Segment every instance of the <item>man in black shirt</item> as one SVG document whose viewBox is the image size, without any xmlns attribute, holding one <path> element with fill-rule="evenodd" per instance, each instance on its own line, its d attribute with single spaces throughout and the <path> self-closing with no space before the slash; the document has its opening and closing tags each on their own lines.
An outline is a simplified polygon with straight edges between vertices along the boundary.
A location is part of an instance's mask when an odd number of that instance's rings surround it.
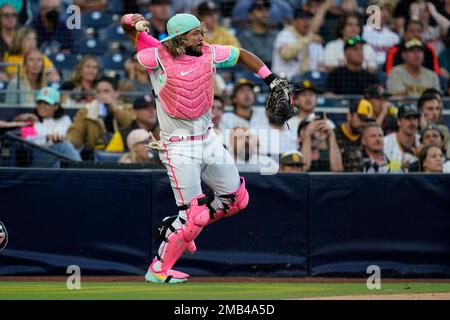
<svg viewBox="0 0 450 320">
<path fill-rule="evenodd" d="M 379 82 L 375 75 L 362 68 L 364 57 L 363 46 L 365 42 L 359 35 L 346 40 L 344 46 L 345 55 L 347 62 L 346 66 L 339 67 L 330 72 L 327 79 L 326 88 L 326 94 L 338 94 L 363 95 L 366 88 Z"/>
<path fill-rule="evenodd" d="M 343 123 L 335 129 L 335 133 L 337 142 L 342 153 L 346 149 L 350 147 L 354 147 L 358 148 L 360 145 L 361 137 L 361 133 L 364 126 L 369 123 L 375 121 L 373 111 L 373 107 L 369 101 L 365 99 L 360 99 L 362 100 L 357 101 L 351 105 L 347 114 L 347 121 Z"/>
<path fill-rule="evenodd" d="M 158 40 L 165 39 L 168 35 L 166 27 L 166 24 L 169 19 L 171 15 L 171 6 L 172 0 L 150 0 L 148 7 L 148 9 L 151 14 L 150 34 Z"/>
</svg>

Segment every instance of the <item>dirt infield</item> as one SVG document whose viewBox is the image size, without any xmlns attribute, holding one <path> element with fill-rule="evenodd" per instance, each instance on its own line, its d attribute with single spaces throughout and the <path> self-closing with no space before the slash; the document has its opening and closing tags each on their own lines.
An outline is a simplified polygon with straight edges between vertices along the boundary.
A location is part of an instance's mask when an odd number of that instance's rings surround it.
<svg viewBox="0 0 450 320">
<path fill-rule="evenodd" d="M 190 282 L 236 283 L 264 283 L 268 282 L 289 283 L 366 283 L 367 278 L 333 278 L 311 277 L 229 277 L 191 277 Z M 64 282 L 67 280 L 67 276 L 16 276 L 12 277 L 0 277 L 0 282 Z M 143 282 L 144 280 L 143 276 L 82 276 L 83 281 L 92 282 Z M 383 278 L 383 282 L 390 283 L 450 283 L 450 279 L 427 279 L 423 278 L 419 279 L 415 279 Z"/>
</svg>

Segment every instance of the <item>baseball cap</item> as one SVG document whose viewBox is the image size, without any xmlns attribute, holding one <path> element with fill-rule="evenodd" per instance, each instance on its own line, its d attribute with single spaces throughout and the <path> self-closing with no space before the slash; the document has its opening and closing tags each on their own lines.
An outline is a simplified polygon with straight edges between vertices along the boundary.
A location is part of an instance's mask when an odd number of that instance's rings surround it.
<svg viewBox="0 0 450 320">
<path fill-rule="evenodd" d="M 316 85 L 309 80 L 302 80 L 298 85 L 294 85 L 293 89 L 293 93 L 298 94 L 307 90 L 313 91 L 313 92 L 317 94 L 319 91 Z"/>
<path fill-rule="evenodd" d="M 405 105 L 401 105 L 398 110 L 397 117 L 398 119 L 410 116 L 415 116 L 420 117 L 421 114 L 415 104 L 407 104 Z"/>
<path fill-rule="evenodd" d="M 243 78 L 240 78 L 235 84 L 233 90 L 232 96 L 234 96 L 237 92 L 242 86 L 249 86 L 253 89 L 257 86 L 252 82 L 247 79 Z"/>
<path fill-rule="evenodd" d="M 261 9 L 268 8 L 266 9 L 270 8 L 271 4 L 269 0 L 255 0 L 251 5 L 249 8 L 248 12 L 253 12 L 251 11 Z"/>
<path fill-rule="evenodd" d="M 199 19 L 191 14 L 180 13 L 182 14 L 177 14 L 168 20 L 167 25 L 168 35 L 169 36 L 159 41 L 164 42 L 198 27 L 201 25 Z"/>
<path fill-rule="evenodd" d="M 374 120 L 373 107 L 371 103 L 367 100 L 365 99 L 361 99 L 355 103 L 351 104 L 350 109 L 350 113 L 354 114 L 354 113 L 358 114 L 361 118 L 362 119 L 366 121 L 372 121 Z"/>
<path fill-rule="evenodd" d="M 154 98 L 150 95 L 145 95 L 145 96 L 137 98 L 133 103 L 133 108 L 134 110 L 141 109 L 149 107 L 156 107 Z"/>
<path fill-rule="evenodd" d="M 219 12 L 219 10 L 216 5 L 213 1 L 204 1 L 199 4 L 197 8 L 198 15 L 202 16 L 209 15 L 209 14 Z"/>
<path fill-rule="evenodd" d="M 306 10 L 301 7 L 298 7 L 294 12 L 294 19 L 299 19 L 312 18 L 313 16 L 313 14 L 309 11 Z"/>
<path fill-rule="evenodd" d="M 418 39 L 416 38 L 412 38 L 411 40 L 407 41 L 404 45 L 404 50 L 410 50 L 414 48 L 419 48 L 424 49 L 423 43 Z"/>
<path fill-rule="evenodd" d="M 288 152 L 282 153 L 280 157 L 280 165 L 300 165 L 300 166 L 304 164 L 303 160 L 303 156 L 301 152 L 297 151 L 290 151 Z"/>
<path fill-rule="evenodd" d="M 60 103 L 60 95 L 59 91 L 51 87 L 45 87 L 39 91 L 37 96 L 35 100 L 36 102 L 41 101 L 43 101 L 51 105 L 53 105 L 57 103 Z"/>
<path fill-rule="evenodd" d="M 391 96 L 391 94 L 387 93 L 387 92 L 382 85 L 378 84 L 376 84 L 368 87 L 365 91 L 364 97 L 367 99 L 374 98 L 386 98 Z"/>
<path fill-rule="evenodd" d="M 129 150 L 133 150 L 132 149 L 137 143 L 146 142 L 149 138 L 150 135 L 149 134 L 145 129 L 134 129 L 136 130 L 132 130 L 127 137 L 127 146 Z"/>
<path fill-rule="evenodd" d="M 367 42 L 360 36 L 358 34 L 357 36 L 351 37 L 346 40 L 344 44 L 344 50 L 348 49 L 353 47 L 359 43 L 361 43 L 363 44 Z"/>
</svg>

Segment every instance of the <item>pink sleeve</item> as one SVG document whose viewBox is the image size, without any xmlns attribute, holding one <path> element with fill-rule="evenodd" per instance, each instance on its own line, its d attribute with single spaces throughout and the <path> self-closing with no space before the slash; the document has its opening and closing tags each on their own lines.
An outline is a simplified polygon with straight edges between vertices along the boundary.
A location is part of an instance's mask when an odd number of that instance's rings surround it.
<svg viewBox="0 0 450 320">
<path fill-rule="evenodd" d="M 136 51 L 138 52 L 144 49 L 149 48 L 155 48 L 159 46 L 160 42 L 156 39 L 150 35 L 145 32 L 140 32 L 137 34 L 136 43 Z"/>
</svg>

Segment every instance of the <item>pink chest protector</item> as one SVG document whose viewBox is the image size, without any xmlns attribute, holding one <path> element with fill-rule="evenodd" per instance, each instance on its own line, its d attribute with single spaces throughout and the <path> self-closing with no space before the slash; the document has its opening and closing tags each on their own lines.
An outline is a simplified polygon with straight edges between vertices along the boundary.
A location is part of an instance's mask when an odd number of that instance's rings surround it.
<svg viewBox="0 0 450 320">
<path fill-rule="evenodd" d="M 166 82 L 159 94 L 159 99 L 166 112 L 173 117 L 183 119 L 197 119 L 206 113 L 212 106 L 214 94 L 214 76 L 213 53 L 210 45 L 204 45 L 202 49 L 203 55 L 199 57 L 195 57 L 186 55 L 175 59 L 168 53 L 164 46 L 159 46 L 157 50 L 160 62 L 166 74 Z"/>
</svg>

